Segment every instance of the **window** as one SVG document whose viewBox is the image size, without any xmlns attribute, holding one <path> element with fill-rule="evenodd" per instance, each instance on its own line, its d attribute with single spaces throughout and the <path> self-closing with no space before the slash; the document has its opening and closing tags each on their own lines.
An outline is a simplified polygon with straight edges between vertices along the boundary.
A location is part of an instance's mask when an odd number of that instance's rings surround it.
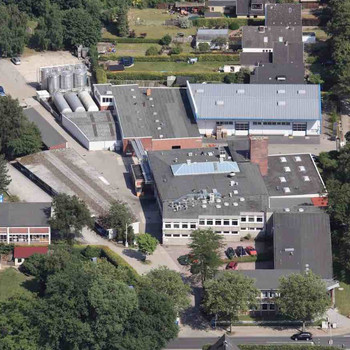
<svg viewBox="0 0 350 350">
<path fill-rule="evenodd" d="M 306 131 L 307 125 L 306 123 L 293 123 L 293 131 Z"/>
<path fill-rule="evenodd" d="M 180 237 L 180 234 L 173 234 L 173 237 Z"/>
<path fill-rule="evenodd" d="M 188 224 L 187 223 L 183 223 L 182 226 L 183 229 L 188 229 Z"/>
<path fill-rule="evenodd" d="M 107 98 L 103 97 L 102 100 L 103 103 L 111 103 L 112 102 L 112 98 Z"/>
<path fill-rule="evenodd" d="M 166 234 L 163 236 L 168 237 L 172 237 L 172 235 L 170 234 Z"/>
<path fill-rule="evenodd" d="M 248 229 L 248 230 L 253 231 L 255 231 L 255 228 L 251 227 L 249 228 Z"/>
<path fill-rule="evenodd" d="M 249 217 L 248 220 L 250 222 L 254 222 L 254 217 Z"/>
<path fill-rule="evenodd" d="M 232 220 L 232 225 L 234 226 L 238 226 L 238 220 Z"/>
<path fill-rule="evenodd" d="M 261 217 L 257 217 L 257 222 L 263 222 L 263 218 Z"/>
<path fill-rule="evenodd" d="M 171 224 L 169 223 L 165 223 L 165 228 L 171 228 Z"/>
<path fill-rule="evenodd" d="M 223 233 L 220 231 L 215 231 L 215 233 L 219 234 Z"/>
<path fill-rule="evenodd" d="M 180 228 L 180 224 L 178 223 L 174 223 L 174 227 L 175 229 L 179 229 Z"/>
<path fill-rule="evenodd" d="M 236 122 L 235 125 L 235 130 L 242 131 L 248 131 L 249 129 L 249 123 L 242 123 Z"/>
<path fill-rule="evenodd" d="M 191 223 L 190 226 L 191 229 L 196 229 L 196 224 L 195 223 Z"/>
<path fill-rule="evenodd" d="M 275 304 L 270 304 L 269 307 L 270 305 L 270 310 L 275 310 Z"/>
<path fill-rule="evenodd" d="M 275 292 L 270 292 L 270 298 L 274 298 L 275 296 Z"/>
<path fill-rule="evenodd" d="M 182 234 L 182 237 L 188 237 L 188 234 Z"/>
<path fill-rule="evenodd" d="M 223 231 L 223 234 L 230 234 L 230 231 Z"/>
<path fill-rule="evenodd" d="M 261 125 L 263 123 L 261 122 L 253 122 L 253 125 Z"/>
<path fill-rule="evenodd" d="M 268 310 L 268 304 L 262 304 L 262 310 Z"/>
<path fill-rule="evenodd" d="M 199 219 L 199 225 L 205 225 L 205 220 L 201 219 L 200 221 Z"/>
<path fill-rule="evenodd" d="M 210 225 L 209 226 L 213 225 L 213 220 L 207 220 L 206 225 Z"/>
<path fill-rule="evenodd" d="M 179 145 L 176 145 L 172 146 L 172 149 L 181 149 L 181 146 Z"/>
<path fill-rule="evenodd" d="M 238 235 L 240 233 L 237 231 L 232 231 L 230 232 L 234 235 Z"/>
<path fill-rule="evenodd" d="M 262 293 L 262 297 L 265 298 L 269 297 L 268 296 L 268 292 L 267 291 L 263 291 Z"/>
<path fill-rule="evenodd" d="M 241 230 L 244 231 L 242 230 L 247 230 L 247 228 L 246 227 L 242 227 Z"/>
<path fill-rule="evenodd" d="M 230 225 L 230 220 L 224 220 L 224 225 L 226 226 Z"/>
<path fill-rule="evenodd" d="M 246 220 L 247 222 L 246 217 L 242 217 L 241 220 L 241 222 L 246 222 Z"/>
<path fill-rule="evenodd" d="M 222 222 L 221 220 L 215 220 L 215 225 L 217 226 L 221 226 Z"/>
<path fill-rule="evenodd" d="M 279 37 L 279 42 L 283 42 L 283 37 Z"/>
</svg>

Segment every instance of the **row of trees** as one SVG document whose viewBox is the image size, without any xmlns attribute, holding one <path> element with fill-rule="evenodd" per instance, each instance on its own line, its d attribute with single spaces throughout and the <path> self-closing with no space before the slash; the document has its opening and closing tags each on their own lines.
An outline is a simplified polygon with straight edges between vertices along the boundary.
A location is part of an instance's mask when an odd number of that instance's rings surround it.
<svg viewBox="0 0 350 350">
<path fill-rule="evenodd" d="M 22 267 L 24 272 L 33 276 L 40 282 L 40 291 L 30 297 L 15 297 L 0 304 L 0 341 L 3 349 L 88 349 L 121 349 L 136 350 L 141 349 L 150 350 L 163 348 L 169 340 L 177 336 L 178 328 L 175 321 L 178 313 L 189 305 L 189 287 L 184 284 L 179 273 L 163 268 L 156 269 L 144 276 L 135 276 L 130 280 L 130 274 L 125 273 L 125 267 L 115 267 L 103 259 L 98 259 L 97 263 L 92 262 L 71 248 L 65 246 L 57 248 L 48 255 L 35 255 L 25 261 Z"/>
<path fill-rule="evenodd" d="M 222 236 L 210 230 L 197 230 L 192 233 L 192 240 L 189 245 L 191 258 L 192 272 L 199 275 L 204 291 L 203 305 L 207 313 L 214 315 L 230 323 L 231 328 L 234 321 L 238 320 L 239 315 L 257 306 L 258 298 L 260 293 L 255 286 L 254 280 L 241 274 L 235 273 L 228 271 L 218 273 L 218 268 L 222 265 L 221 254 L 224 245 Z M 301 274 L 293 274 L 280 280 L 279 296 L 274 300 L 280 312 L 291 319 L 303 321 L 303 328 L 305 328 L 305 322 L 323 314 L 329 305 L 329 299 L 326 293 L 326 287 L 322 279 L 311 272 Z"/>
</svg>

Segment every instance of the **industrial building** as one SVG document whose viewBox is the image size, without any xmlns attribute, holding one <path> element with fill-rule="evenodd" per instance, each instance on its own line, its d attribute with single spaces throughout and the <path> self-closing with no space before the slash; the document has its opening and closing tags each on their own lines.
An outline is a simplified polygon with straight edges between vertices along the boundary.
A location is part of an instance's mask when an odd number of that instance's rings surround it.
<svg viewBox="0 0 350 350">
<path fill-rule="evenodd" d="M 117 136 L 115 122 L 113 117 L 110 111 L 101 111 L 97 112 L 77 112 L 73 113 L 69 112 L 62 114 L 62 126 L 68 131 L 87 149 L 91 151 L 104 150 L 115 150 L 117 147 Z"/>
<path fill-rule="evenodd" d="M 264 137 L 251 137 L 250 142 L 249 159 L 236 152 L 234 147 L 224 148 L 210 148 L 148 152 L 149 167 L 154 181 L 154 194 L 158 202 L 162 217 L 163 231 L 163 244 L 183 245 L 189 242 L 193 230 L 200 228 L 210 228 L 224 236 L 227 241 L 238 241 L 249 233 L 253 237 L 264 237 L 271 234 L 271 219 L 274 212 L 320 212 L 319 208 L 313 204 L 312 200 L 321 197 L 325 192 L 324 184 L 312 159 L 309 154 L 274 156 L 268 156 L 268 140 Z"/>
<path fill-rule="evenodd" d="M 0 243 L 11 244 L 45 245 L 49 245 L 51 242 L 51 230 L 49 222 L 49 218 L 51 217 L 51 203 L 0 203 Z"/>
<path fill-rule="evenodd" d="M 38 128 L 40 130 L 41 136 L 43 143 L 47 149 L 59 149 L 68 147 L 68 143 L 66 139 L 55 129 L 50 125 L 38 111 L 34 108 L 27 108 L 23 110 L 29 121 L 33 122 Z"/>
<path fill-rule="evenodd" d="M 124 153 L 131 153 L 135 152 L 135 145 L 136 139 L 146 151 L 151 150 L 163 150 L 183 148 L 196 148 L 202 146 L 202 140 L 193 116 L 185 89 L 179 88 L 142 88 L 137 85 L 122 85 L 114 86 L 110 84 L 98 84 L 94 85 L 94 97 L 102 110 L 107 109 L 113 110 L 117 117 L 122 140 L 122 148 Z"/>
<path fill-rule="evenodd" d="M 320 136 L 322 122 L 320 85 L 289 84 L 283 85 L 270 84 L 266 85 L 260 84 L 188 84 L 187 94 L 201 135 L 224 137 L 234 135 L 272 135 L 295 136 Z"/>
</svg>

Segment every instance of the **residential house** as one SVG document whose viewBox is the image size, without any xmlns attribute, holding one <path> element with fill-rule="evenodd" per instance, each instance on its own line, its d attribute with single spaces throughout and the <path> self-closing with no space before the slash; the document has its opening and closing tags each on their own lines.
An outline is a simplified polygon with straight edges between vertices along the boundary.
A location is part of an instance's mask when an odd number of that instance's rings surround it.
<svg viewBox="0 0 350 350">
<path fill-rule="evenodd" d="M 228 29 L 199 29 L 197 30 L 196 41 L 196 47 L 198 48 L 200 43 L 207 43 L 212 51 L 214 49 L 224 50 L 228 49 L 228 33 L 229 33 Z M 225 42 L 224 44 L 218 44 L 216 41 L 217 38 L 222 38 L 226 41 Z"/>
</svg>

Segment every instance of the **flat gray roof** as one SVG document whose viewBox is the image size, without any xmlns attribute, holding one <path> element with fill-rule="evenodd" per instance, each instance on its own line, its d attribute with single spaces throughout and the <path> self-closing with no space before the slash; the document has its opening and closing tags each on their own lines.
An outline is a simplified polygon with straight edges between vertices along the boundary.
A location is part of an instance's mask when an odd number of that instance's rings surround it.
<svg viewBox="0 0 350 350">
<path fill-rule="evenodd" d="M 278 4 L 270 4 L 266 5 L 266 9 L 265 10 L 266 14 L 265 23 L 268 26 L 302 26 L 302 5 L 294 3 L 295 4 L 289 3 L 280 3 Z"/>
<path fill-rule="evenodd" d="M 52 127 L 36 109 L 31 107 L 31 108 L 22 109 L 24 113 L 28 119 L 36 125 L 40 131 L 43 142 L 47 148 L 49 148 L 67 143 L 67 140 L 60 134 L 59 134 L 57 130 Z"/>
<path fill-rule="evenodd" d="M 228 33 L 229 33 L 228 29 L 198 29 L 197 31 L 196 40 L 199 41 L 205 41 L 212 40 L 219 37 L 227 38 L 228 40 Z"/>
<path fill-rule="evenodd" d="M 321 119 L 321 110 L 320 89 L 319 85 L 303 84 L 194 84 L 188 83 L 189 88 L 189 92 L 193 97 L 197 119 L 204 119 L 269 120 L 304 121 Z"/>
<path fill-rule="evenodd" d="M 86 137 L 91 141 L 112 141 L 117 139 L 116 132 L 116 128 L 114 119 L 112 115 L 109 111 L 101 111 L 97 112 L 85 112 L 65 113 L 64 116 L 77 126 Z"/>
<path fill-rule="evenodd" d="M 274 265 L 275 269 L 297 269 L 304 272 L 308 268 L 313 272 L 326 279 L 330 279 L 333 277 L 332 270 L 332 261 L 331 240 L 330 223 L 328 214 L 324 213 L 275 213 L 273 217 L 274 235 Z"/>
<path fill-rule="evenodd" d="M 259 212 L 266 210 L 267 206 L 267 190 L 257 165 L 247 162 L 238 163 L 239 172 L 235 172 L 235 176 L 229 177 L 230 171 L 226 173 L 174 176 L 171 167 L 172 165 L 186 163 L 187 159 L 194 163 L 219 161 L 220 150 L 216 148 L 179 150 L 148 152 L 149 162 L 160 199 L 163 203 L 163 218 L 196 218 L 201 215 L 212 215 L 227 216 L 238 215 L 242 212 L 252 211 Z M 203 207 L 202 202 L 199 198 L 210 197 L 209 193 L 214 193 L 215 199 L 214 203 L 207 203 L 206 207 Z M 187 199 L 187 209 L 175 211 L 173 205 L 174 203 L 185 204 Z M 225 150 L 226 158 L 225 162 L 231 162 L 229 153 Z M 197 198 L 193 202 L 191 198 Z"/>
<path fill-rule="evenodd" d="M 325 191 L 324 185 L 310 154 L 297 154 L 293 155 L 284 155 L 268 156 L 268 175 L 264 177 L 264 180 L 270 196 L 279 196 L 283 197 L 296 196 L 302 196 L 323 194 Z M 289 188 L 290 192 L 285 192 L 284 188 Z"/>
<path fill-rule="evenodd" d="M 0 227 L 49 227 L 49 219 L 51 215 L 51 203 L 39 203 L 0 203 Z"/>
<path fill-rule="evenodd" d="M 128 138 L 151 137 L 157 139 L 200 137 L 200 135 L 191 110 L 185 88 L 158 88 L 152 87 L 150 96 L 145 95 L 147 88 L 142 88 L 137 85 L 125 85 L 121 86 L 105 85 L 94 85 L 102 95 L 106 95 L 107 91 L 111 91 L 115 99 L 117 110 L 117 114 L 123 139 Z"/>
</svg>

